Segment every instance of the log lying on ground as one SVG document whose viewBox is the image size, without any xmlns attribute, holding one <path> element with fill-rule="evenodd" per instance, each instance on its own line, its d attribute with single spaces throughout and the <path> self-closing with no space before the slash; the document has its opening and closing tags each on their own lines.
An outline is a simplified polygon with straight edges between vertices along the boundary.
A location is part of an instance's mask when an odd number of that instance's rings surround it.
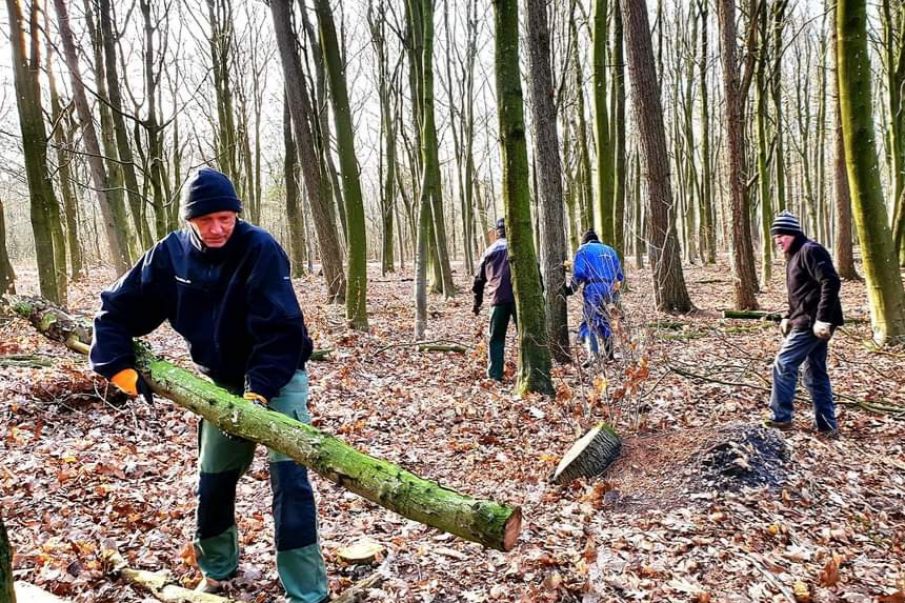
<svg viewBox="0 0 905 603">
<path fill-rule="evenodd" d="M 592 477 L 603 473 L 618 457 L 621 450 L 621 440 L 613 428 L 602 422 L 591 429 L 566 452 L 550 479 L 557 484 L 565 484 L 579 477 Z"/>
<path fill-rule="evenodd" d="M 152 572 L 128 567 L 127 563 L 118 551 L 113 548 L 102 548 L 101 555 L 113 575 L 120 577 L 129 583 L 149 591 L 159 600 L 168 603 L 236 603 L 232 599 L 209 593 L 201 593 L 179 586 L 174 577 L 167 571 Z"/>
<path fill-rule="evenodd" d="M 771 321 L 778 322 L 782 320 L 782 313 L 753 310 L 735 310 L 727 309 L 722 312 L 723 318 L 736 319 L 747 319 Z M 852 324 L 864 324 L 869 323 L 869 320 L 859 317 L 845 317 L 845 322 Z"/>
<path fill-rule="evenodd" d="M 17 601 L 20 603 L 66 603 L 66 600 L 46 591 L 35 585 L 22 581 L 17 581 L 14 583 L 15 599 L 4 599 L 0 595 L 0 600 L 4 603 L 14 603 Z"/>
<path fill-rule="evenodd" d="M 465 346 L 454 344 L 442 344 L 420 343 L 416 346 L 418 350 L 424 352 L 444 352 L 464 354 L 467 350 Z"/>
<path fill-rule="evenodd" d="M 782 315 L 779 313 L 754 310 L 734 310 L 728 309 L 723 311 L 723 318 L 736 319 L 747 319 L 762 320 L 778 322 L 782 319 Z"/>
<path fill-rule="evenodd" d="M 521 528 L 521 508 L 507 506 L 488 500 L 475 499 L 421 478 L 389 462 L 366 455 L 333 436 L 283 415 L 244 400 L 189 372 L 153 355 L 144 344 L 136 344 L 137 368 L 156 393 L 201 416 L 225 431 L 262 444 L 286 455 L 341 486 L 405 517 L 495 549 L 507 551 L 514 547 Z M 82 323 L 42 300 L 18 298 L 12 303 L 15 311 L 28 319 L 42 333 L 73 348 L 87 349 L 86 332 Z"/>
</svg>

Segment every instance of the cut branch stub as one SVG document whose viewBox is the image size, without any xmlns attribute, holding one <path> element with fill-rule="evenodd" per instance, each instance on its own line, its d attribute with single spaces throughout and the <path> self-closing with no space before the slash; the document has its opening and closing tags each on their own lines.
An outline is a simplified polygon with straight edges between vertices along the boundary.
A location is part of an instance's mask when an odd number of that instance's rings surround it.
<svg viewBox="0 0 905 603">
<path fill-rule="evenodd" d="M 619 456 L 621 449 L 621 440 L 612 427 L 602 422 L 591 429 L 566 452 L 550 479 L 557 484 L 564 484 L 580 477 L 592 477 L 603 473 Z"/>
</svg>

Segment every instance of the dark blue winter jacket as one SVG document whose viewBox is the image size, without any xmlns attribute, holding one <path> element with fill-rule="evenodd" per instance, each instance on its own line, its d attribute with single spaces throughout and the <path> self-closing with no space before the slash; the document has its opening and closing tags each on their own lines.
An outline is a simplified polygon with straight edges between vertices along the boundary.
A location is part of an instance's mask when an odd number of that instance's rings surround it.
<svg viewBox="0 0 905 603">
<path fill-rule="evenodd" d="M 284 251 L 268 232 L 240 220 L 223 248 L 206 248 L 190 228 L 171 233 L 149 250 L 135 266 L 101 295 L 102 306 L 95 318 L 90 360 L 93 369 L 108 379 L 124 368 L 135 366 L 132 339 L 150 333 L 166 320 L 187 340 L 192 359 L 203 373 L 222 386 L 235 390 L 245 389 L 272 399 L 311 355 L 312 347 L 297 299 L 291 285 L 289 260 Z"/>
</svg>

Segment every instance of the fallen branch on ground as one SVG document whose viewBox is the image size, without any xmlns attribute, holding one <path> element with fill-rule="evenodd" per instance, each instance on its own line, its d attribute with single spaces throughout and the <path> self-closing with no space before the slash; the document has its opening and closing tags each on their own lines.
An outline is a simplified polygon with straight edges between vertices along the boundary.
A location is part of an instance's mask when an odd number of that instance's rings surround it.
<svg viewBox="0 0 905 603">
<path fill-rule="evenodd" d="M 148 382 L 154 392 L 199 415 L 226 431 L 283 453 L 329 480 L 405 517 L 495 549 L 507 551 L 514 547 L 521 528 L 521 508 L 507 506 L 488 500 L 475 499 L 421 478 L 387 461 L 364 454 L 339 439 L 284 415 L 244 400 L 205 380 L 152 354 L 145 344 L 136 343 L 136 368 Z M 84 324 L 42 300 L 17 298 L 13 304 L 15 311 L 28 319 L 43 334 L 70 347 L 79 344 L 87 351 L 83 338 L 88 332 Z"/>
<path fill-rule="evenodd" d="M 860 400 L 851 396 L 834 392 L 834 396 L 838 405 L 855 407 L 879 414 L 884 414 L 898 420 L 905 420 L 905 407 L 881 404 Z M 689 379 L 734 387 L 739 387 L 761 391 L 770 392 L 772 388 L 743 382 L 728 381 L 706 375 L 698 374 L 673 364 L 667 364 L 667 369 L 676 374 Z M 795 396 L 795 400 L 809 402 L 809 399 L 802 396 Z"/>
<path fill-rule="evenodd" d="M 458 342 L 447 340 L 434 340 L 430 341 L 425 341 L 405 342 L 390 344 L 383 347 L 371 354 L 371 359 L 387 350 L 400 347 L 415 347 L 420 351 L 433 351 L 446 352 L 465 353 L 469 347 Z"/>
<path fill-rule="evenodd" d="M 167 570 L 155 572 L 130 568 L 119 552 L 111 548 L 104 548 L 101 553 L 102 558 L 110 567 L 110 573 L 120 577 L 131 584 L 147 590 L 159 600 L 168 603 L 236 603 L 235 600 L 209 593 L 201 593 L 179 586 L 174 577 Z"/>
</svg>

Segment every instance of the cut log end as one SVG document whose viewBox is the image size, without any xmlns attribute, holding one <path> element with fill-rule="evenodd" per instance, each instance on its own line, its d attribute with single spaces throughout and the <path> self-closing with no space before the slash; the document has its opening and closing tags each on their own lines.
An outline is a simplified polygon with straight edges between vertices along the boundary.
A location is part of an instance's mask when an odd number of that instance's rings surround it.
<svg viewBox="0 0 905 603">
<path fill-rule="evenodd" d="M 589 431 L 566 452 L 551 478 L 552 483 L 564 484 L 580 477 L 592 477 L 603 473 L 619 456 L 621 449 L 621 440 L 613 429 L 605 423 L 601 422 Z"/>
<path fill-rule="evenodd" d="M 516 507 L 507 521 L 504 529 L 502 545 L 502 550 L 508 552 L 514 548 L 520 534 L 522 522 L 522 515 L 520 507 Z"/>
</svg>

